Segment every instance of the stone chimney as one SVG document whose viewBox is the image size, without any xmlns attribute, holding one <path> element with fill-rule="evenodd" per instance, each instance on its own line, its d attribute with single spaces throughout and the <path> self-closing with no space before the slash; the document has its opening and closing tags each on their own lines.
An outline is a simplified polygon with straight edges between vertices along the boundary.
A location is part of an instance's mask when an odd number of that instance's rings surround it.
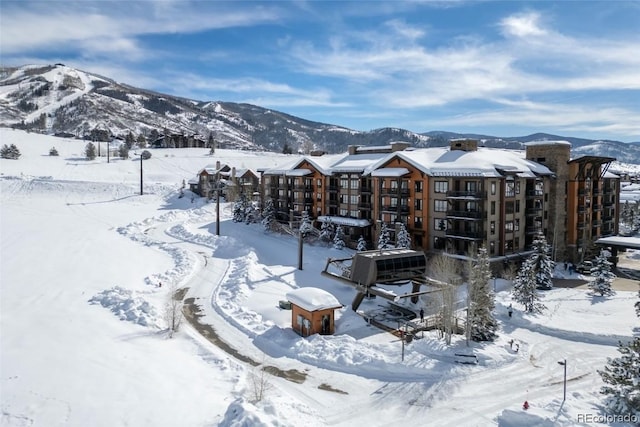
<svg viewBox="0 0 640 427">
<path fill-rule="evenodd" d="M 348 148 L 348 154 L 350 155 L 354 155 L 356 154 L 359 147 L 358 145 L 349 145 Z"/>
<path fill-rule="evenodd" d="M 450 139 L 450 150 L 452 151 L 456 150 L 468 152 L 477 151 L 478 147 L 478 141 L 474 139 L 469 139 L 464 138 L 460 139 Z"/>
<path fill-rule="evenodd" d="M 217 162 L 216 160 L 216 170 L 219 170 L 221 166 L 219 159 Z"/>
<path fill-rule="evenodd" d="M 406 142 L 392 142 L 391 144 L 392 150 L 390 151 L 394 152 L 399 151 L 403 151 L 410 147 L 410 143 Z"/>
</svg>

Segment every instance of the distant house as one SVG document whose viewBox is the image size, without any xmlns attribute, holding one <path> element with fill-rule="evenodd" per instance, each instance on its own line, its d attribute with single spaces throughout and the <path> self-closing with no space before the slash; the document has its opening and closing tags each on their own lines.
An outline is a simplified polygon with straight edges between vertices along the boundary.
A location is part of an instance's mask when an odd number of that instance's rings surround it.
<svg viewBox="0 0 640 427">
<path fill-rule="evenodd" d="M 169 135 L 161 135 L 156 139 L 150 143 L 151 147 L 156 148 L 205 148 L 207 144 L 206 140 L 201 136 L 196 134 L 192 135 L 176 134 L 171 134 Z"/>
<path fill-rule="evenodd" d="M 215 193 L 216 185 L 219 185 L 222 195 L 226 197 L 228 193 L 245 193 L 250 199 L 255 192 L 260 191 L 260 179 L 256 173 L 249 169 L 237 169 L 226 164 L 221 164 L 218 160 L 215 165 L 207 165 L 197 173 L 197 179 L 193 179 L 189 181 L 190 190 L 203 197 L 212 197 Z"/>
<path fill-rule="evenodd" d="M 292 306 L 292 328 L 299 334 L 304 337 L 318 333 L 322 335 L 332 335 L 335 331 L 335 309 L 342 308 L 342 304 L 330 293 L 321 289 L 312 287 L 300 288 L 287 293 L 286 297 Z"/>
</svg>

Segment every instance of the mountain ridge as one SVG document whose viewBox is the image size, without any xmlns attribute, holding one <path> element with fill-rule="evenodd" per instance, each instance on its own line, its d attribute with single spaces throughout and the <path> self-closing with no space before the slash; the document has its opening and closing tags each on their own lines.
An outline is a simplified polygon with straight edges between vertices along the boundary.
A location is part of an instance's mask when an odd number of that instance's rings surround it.
<svg viewBox="0 0 640 427">
<path fill-rule="evenodd" d="M 120 83 L 107 77 L 58 64 L 0 68 L 0 126 L 11 127 L 52 134 L 72 135 L 78 138 L 92 139 L 116 136 L 124 137 L 129 133 L 144 136 L 148 142 L 154 130 L 159 134 L 198 135 L 205 140 L 211 136 L 219 147 L 261 151 L 281 151 L 286 148 L 303 153 L 318 150 L 333 153 L 346 151 L 349 145 L 384 145 L 397 141 L 407 142 L 416 147 L 445 146 L 450 138 L 476 138 L 485 147 L 521 149 L 525 142 L 542 139 L 570 141 L 575 154 L 602 152 L 623 162 L 640 164 L 640 142 L 629 143 L 607 140 L 593 140 L 542 133 L 513 137 L 508 137 L 441 131 L 418 133 L 401 128 L 383 127 L 367 131 L 359 131 L 336 125 L 312 121 L 282 112 L 250 104 L 219 101 L 203 101 L 165 94 Z"/>
</svg>

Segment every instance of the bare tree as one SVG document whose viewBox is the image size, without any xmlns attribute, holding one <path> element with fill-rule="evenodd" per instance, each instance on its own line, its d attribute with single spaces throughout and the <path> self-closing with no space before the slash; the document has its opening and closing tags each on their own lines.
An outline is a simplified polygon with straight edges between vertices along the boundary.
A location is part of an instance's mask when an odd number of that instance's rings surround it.
<svg viewBox="0 0 640 427">
<path fill-rule="evenodd" d="M 174 284 L 170 287 L 164 309 L 164 318 L 167 324 L 169 334 L 169 338 L 172 338 L 174 334 L 178 331 L 183 319 L 183 304 L 182 297 L 183 292 L 179 291 L 176 284 Z"/>
<path fill-rule="evenodd" d="M 430 260 L 429 270 L 431 273 L 431 278 L 440 283 L 441 293 L 441 310 L 440 312 L 443 332 L 447 345 L 451 344 L 451 337 L 454 331 L 455 321 L 455 311 L 457 288 L 461 281 L 459 270 L 456 260 L 441 254 L 434 257 Z"/>
<path fill-rule="evenodd" d="M 252 403 L 256 403 L 262 401 L 268 391 L 272 389 L 273 385 L 270 381 L 270 374 L 268 373 L 263 358 L 263 363 L 254 367 L 249 373 L 248 375 L 250 399 Z"/>
</svg>

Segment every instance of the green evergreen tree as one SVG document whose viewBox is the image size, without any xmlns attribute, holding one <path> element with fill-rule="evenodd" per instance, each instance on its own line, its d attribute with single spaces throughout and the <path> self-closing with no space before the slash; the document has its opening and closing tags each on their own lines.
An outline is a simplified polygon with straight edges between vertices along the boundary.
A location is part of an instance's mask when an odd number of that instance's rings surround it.
<svg viewBox="0 0 640 427">
<path fill-rule="evenodd" d="M 95 159 L 97 155 L 96 151 L 96 147 L 93 143 L 89 142 L 85 147 L 85 155 L 88 160 L 93 160 Z"/>
<path fill-rule="evenodd" d="M 619 344 L 618 350 L 622 355 L 616 359 L 608 358 L 607 364 L 602 371 L 598 371 L 606 385 L 601 388 L 600 393 L 606 396 L 605 405 L 608 411 L 613 414 L 626 416 L 633 415 L 640 418 L 640 337 L 634 337 L 632 341 L 626 345 L 621 342 Z"/>
<path fill-rule="evenodd" d="M 4 144 L 2 148 L 0 150 L 0 157 L 5 159 L 9 159 L 16 160 L 21 156 L 21 154 L 19 150 L 15 144 L 11 144 L 11 145 Z"/>
<path fill-rule="evenodd" d="M 612 263 L 608 261 L 608 254 L 605 250 L 601 250 L 600 254 L 594 259 L 594 264 L 591 270 L 591 274 L 595 279 L 589 282 L 588 286 L 594 294 L 599 292 L 600 296 L 611 295 L 615 293 L 611 286 L 612 283 L 616 276 L 611 271 Z"/>
<path fill-rule="evenodd" d="M 546 308 L 543 304 L 539 302 L 540 298 L 538 294 L 535 270 L 530 257 L 523 263 L 514 280 L 512 294 L 513 299 L 524 306 L 526 311 L 530 313 L 540 313 Z"/>
<path fill-rule="evenodd" d="M 470 261 L 469 266 L 468 279 L 469 304 L 469 323 L 471 339 L 475 341 L 492 341 L 496 336 L 496 332 L 498 324 L 494 316 L 495 303 L 495 299 L 491 284 L 492 279 L 488 254 L 486 248 L 481 247 L 474 259 Z"/>
<path fill-rule="evenodd" d="M 119 146 L 119 156 L 123 159 L 128 159 L 129 157 L 129 148 L 127 144 L 126 143 Z"/>
</svg>

